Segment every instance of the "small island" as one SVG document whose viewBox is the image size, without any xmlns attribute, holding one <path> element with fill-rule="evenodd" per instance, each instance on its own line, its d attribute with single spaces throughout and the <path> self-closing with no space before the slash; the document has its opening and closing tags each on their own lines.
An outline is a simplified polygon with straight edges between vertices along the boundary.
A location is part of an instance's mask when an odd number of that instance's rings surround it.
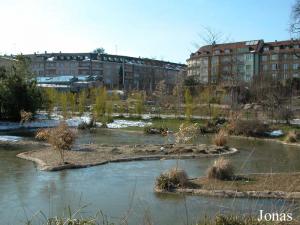
<svg viewBox="0 0 300 225">
<path fill-rule="evenodd" d="M 65 151 L 64 159 L 64 163 L 61 163 L 58 155 L 53 153 L 53 149 L 49 146 L 38 150 L 34 150 L 18 154 L 17 157 L 33 161 L 38 164 L 39 169 L 49 171 L 55 171 L 65 169 L 89 167 L 113 162 L 119 162 L 145 160 L 181 159 L 207 157 L 208 157 L 237 153 L 237 149 L 233 148 L 202 144 L 200 145 L 187 144 L 175 145 L 171 144 L 163 145 L 105 145 L 99 145 L 87 144 L 85 145 L 81 145 L 71 150 Z"/>
<path fill-rule="evenodd" d="M 217 159 L 212 166 L 208 168 L 206 176 L 195 178 L 188 178 L 188 177 L 185 171 L 178 168 L 173 168 L 163 173 L 156 179 L 156 183 L 154 189 L 155 193 L 181 193 L 206 196 L 241 198 L 263 198 L 294 199 L 300 199 L 300 172 L 286 173 L 258 173 L 235 175 L 233 172 L 233 167 L 230 161 L 222 157 Z"/>
</svg>

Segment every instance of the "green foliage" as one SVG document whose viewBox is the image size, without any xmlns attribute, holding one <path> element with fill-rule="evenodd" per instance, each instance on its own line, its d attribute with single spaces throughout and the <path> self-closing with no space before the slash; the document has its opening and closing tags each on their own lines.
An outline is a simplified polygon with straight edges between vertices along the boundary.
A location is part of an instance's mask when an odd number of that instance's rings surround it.
<svg viewBox="0 0 300 225">
<path fill-rule="evenodd" d="M 68 97 L 68 101 L 70 105 L 71 109 L 72 116 L 75 113 L 77 109 L 76 98 L 77 100 L 76 95 L 77 94 L 70 92 L 67 97 Z"/>
<path fill-rule="evenodd" d="M 106 110 L 105 108 L 106 112 L 107 120 L 110 121 L 112 120 L 113 106 L 111 101 L 107 101 L 106 106 Z"/>
<path fill-rule="evenodd" d="M 17 61 L 11 67 L 7 69 L 1 68 L 0 73 L 0 119 L 20 120 L 20 111 L 24 110 L 28 112 L 34 112 L 38 109 L 42 107 L 43 100 L 43 96 L 41 90 L 37 87 L 36 82 L 32 79 L 32 75 L 29 70 L 29 61 L 25 57 L 21 56 L 17 56 Z"/>
<path fill-rule="evenodd" d="M 56 90 L 52 88 L 44 88 L 43 91 L 44 98 L 44 102 L 43 102 L 45 110 L 47 111 L 49 116 L 50 116 L 53 111 L 54 106 L 55 106 L 59 105 L 57 104 L 58 94 Z"/>
<path fill-rule="evenodd" d="M 144 109 L 144 98 L 142 93 L 137 93 L 136 96 L 136 102 L 135 107 L 136 115 L 137 113 L 140 117 L 142 113 L 143 113 Z"/>
<path fill-rule="evenodd" d="M 105 54 L 105 49 L 101 47 L 99 48 L 97 48 L 93 50 L 93 53 L 104 54 Z"/>
<path fill-rule="evenodd" d="M 94 107 L 95 115 L 97 120 L 100 120 L 103 115 L 104 117 L 106 110 L 107 96 L 107 92 L 105 87 L 101 87 L 101 88 L 95 91 L 95 109 Z"/>
<path fill-rule="evenodd" d="M 63 92 L 61 93 L 60 94 L 60 104 L 62 112 L 62 114 L 65 120 L 67 118 L 68 114 L 67 108 L 68 106 L 68 100 L 67 93 Z"/>
<path fill-rule="evenodd" d="M 82 115 L 84 113 L 86 104 L 86 100 L 87 96 L 86 97 L 86 93 L 84 90 L 80 92 L 79 95 L 78 106 L 79 110 L 79 114 Z"/>
</svg>

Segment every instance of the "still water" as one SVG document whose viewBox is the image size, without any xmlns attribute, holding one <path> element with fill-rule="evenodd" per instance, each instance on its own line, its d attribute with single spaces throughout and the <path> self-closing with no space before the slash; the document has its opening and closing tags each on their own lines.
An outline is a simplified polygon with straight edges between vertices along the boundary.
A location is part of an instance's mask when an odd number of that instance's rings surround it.
<svg viewBox="0 0 300 225">
<path fill-rule="evenodd" d="M 44 221 L 41 211 L 47 216 L 62 215 L 67 212 L 66 207 L 70 206 L 75 211 L 81 208 L 81 215 L 95 215 L 100 209 L 111 221 L 119 222 L 122 216 L 128 215 L 129 224 L 142 224 L 145 214 L 150 217 L 154 224 L 173 225 L 186 224 L 187 218 L 189 223 L 193 223 L 207 215 L 214 215 L 221 212 L 232 213 L 251 213 L 257 216 L 259 208 L 271 211 L 279 210 L 283 207 L 291 207 L 292 203 L 279 200 L 232 199 L 195 196 L 159 195 L 153 192 L 155 178 L 163 171 L 176 165 L 176 160 L 115 163 L 89 168 L 56 172 L 40 172 L 32 162 L 16 158 L 15 155 L 20 152 L 33 149 L 12 148 L 10 149 L 0 149 L 0 212 L 1 224 L 23 225 L 27 217 L 37 223 Z M 238 173 L 257 172 L 267 172 L 300 171 L 300 148 L 283 145 L 278 143 L 232 138 L 228 144 L 241 150 L 238 154 L 230 156 L 236 166 Z M 95 133 L 81 132 L 77 143 L 120 144 L 169 143 L 174 141 L 173 137 L 149 136 L 138 133 L 116 130 L 100 130 Z M 179 161 L 180 167 L 186 170 L 190 177 L 194 177 L 204 175 L 206 169 L 213 159 L 192 159 Z M 12 135 L 21 135 L 30 140 L 32 134 L 18 131 L 9 133 Z M 203 136 L 196 142 L 203 143 L 210 143 L 212 137 Z M 299 214 L 299 209 L 294 212 Z M 298 203 L 292 205 L 297 207 Z"/>
</svg>

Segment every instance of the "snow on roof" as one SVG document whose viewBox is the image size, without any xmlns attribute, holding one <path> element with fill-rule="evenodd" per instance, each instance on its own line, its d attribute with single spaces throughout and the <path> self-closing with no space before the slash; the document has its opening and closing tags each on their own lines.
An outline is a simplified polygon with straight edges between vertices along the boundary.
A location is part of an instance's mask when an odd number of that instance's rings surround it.
<svg viewBox="0 0 300 225">
<path fill-rule="evenodd" d="M 38 84 L 39 83 L 63 83 L 70 82 L 76 77 L 69 75 L 64 75 L 66 76 L 62 76 L 46 77 L 37 77 L 36 79 Z"/>
<path fill-rule="evenodd" d="M 42 87 L 57 88 L 70 88 L 70 85 L 64 85 L 50 84 L 37 84 L 37 86 Z"/>
</svg>

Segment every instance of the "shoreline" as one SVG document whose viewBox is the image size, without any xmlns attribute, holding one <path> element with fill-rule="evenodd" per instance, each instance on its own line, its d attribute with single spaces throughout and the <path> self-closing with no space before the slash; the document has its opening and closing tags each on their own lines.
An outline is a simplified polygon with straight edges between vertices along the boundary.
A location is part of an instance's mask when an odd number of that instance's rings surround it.
<svg viewBox="0 0 300 225">
<path fill-rule="evenodd" d="M 201 189 L 185 188 L 181 188 L 175 189 L 171 191 L 167 191 L 156 188 L 154 188 L 154 192 L 156 193 L 169 194 L 189 194 L 203 196 L 216 197 L 237 198 L 264 198 L 271 199 L 269 198 L 285 199 L 289 199 L 291 200 L 296 199 L 300 199 L 300 192 L 294 192 L 272 191 L 246 191 L 224 190 L 211 190 Z"/>
<path fill-rule="evenodd" d="M 280 143 L 280 144 L 292 146 L 300 147 L 300 143 L 291 143 L 287 142 L 274 138 L 262 138 L 258 137 L 244 136 L 234 135 L 230 135 L 227 137 L 236 138 L 247 139 L 254 140 L 258 140 L 272 142 Z"/>
<path fill-rule="evenodd" d="M 272 187 L 267 182 L 268 179 L 277 180 L 277 183 L 282 182 L 282 178 L 298 179 L 298 183 L 300 176 L 300 172 L 294 172 L 292 173 L 262 173 L 240 174 L 236 176 L 241 177 L 249 180 L 243 183 L 239 179 L 230 181 L 223 180 L 209 179 L 205 177 L 189 178 L 189 184 L 185 187 L 176 188 L 169 190 L 165 190 L 155 187 L 154 188 L 154 193 L 175 194 L 189 194 L 194 195 L 215 197 L 234 198 L 247 198 L 284 199 L 291 200 L 296 199 L 300 199 L 300 192 L 299 188 L 297 184 L 294 188 L 284 188 L 284 186 L 272 184 L 276 186 L 272 191 Z M 206 185 L 209 183 L 211 185 Z"/>
<path fill-rule="evenodd" d="M 66 164 L 57 163 L 56 154 L 49 148 L 42 150 L 34 150 L 17 154 L 17 157 L 27 160 L 32 161 L 37 164 L 39 169 L 45 171 L 57 171 L 67 169 L 73 169 L 84 168 L 112 163 L 135 161 L 156 160 L 188 159 L 199 158 L 204 158 L 235 154 L 239 151 L 235 148 L 222 148 L 211 145 L 186 145 L 184 150 L 182 146 L 153 145 L 130 146 L 126 145 L 122 146 L 106 146 L 108 145 L 101 146 L 85 145 L 85 147 L 91 148 L 88 150 L 76 150 L 66 151 Z M 167 149 L 162 153 L 162 148 Z M 207 153 L 204 149 L 210 149 Z M 191 151 L 192 148 L 195 151 Z"/>
</svg>

